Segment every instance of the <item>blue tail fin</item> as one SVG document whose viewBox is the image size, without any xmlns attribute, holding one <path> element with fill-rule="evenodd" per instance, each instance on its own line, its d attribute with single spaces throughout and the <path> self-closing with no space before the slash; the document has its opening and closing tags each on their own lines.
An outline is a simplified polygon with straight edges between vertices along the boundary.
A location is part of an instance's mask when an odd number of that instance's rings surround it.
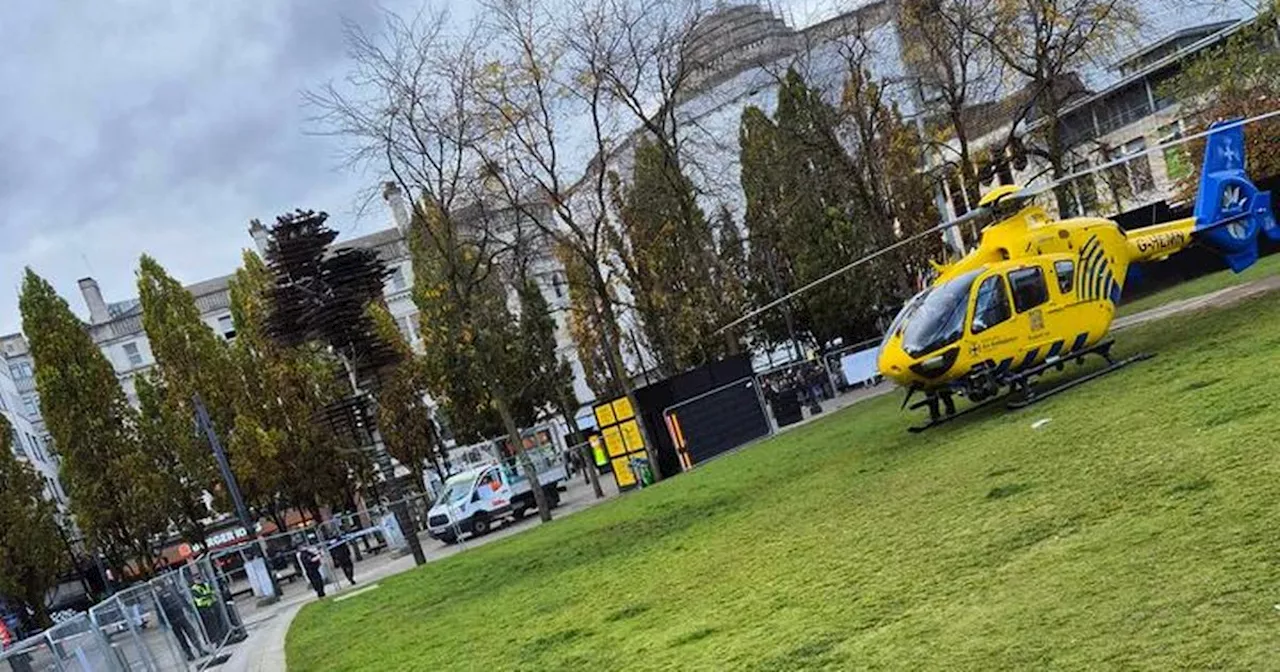
<svg viewBox="0 0 1280 672">
<path fill-rule="evenodd" d="M 1250 180 L 1245 170 L 1244 130 L 1238 119 L 1214 123 L 1207 138 L 1200 182 L 1194 210 L 1195 222 L 1195 237 L 1221 253 L 1234 271 L 1239 272 L 1253 264 L 1257 258 L 1257 236 L 1264 232 L 1271 240 L 1280 240 L 1280 230 L 1272 213 L 1270 192 L 1260 191 Z"/>
</svg>

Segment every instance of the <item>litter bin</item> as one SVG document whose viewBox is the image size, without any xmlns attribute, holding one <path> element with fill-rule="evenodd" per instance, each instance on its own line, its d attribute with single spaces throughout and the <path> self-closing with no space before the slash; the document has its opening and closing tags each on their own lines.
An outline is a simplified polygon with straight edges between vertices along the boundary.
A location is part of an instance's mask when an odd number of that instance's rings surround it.
<svg viewBox="0 0 1280 672">
<path fill-rule="evenodd" d="M 646 457 L 635 457 L 630 459 L 630 465 L 636 480 L 642 488 L 654 484 L 654 479 L 652 470 Z"/>
</svg>

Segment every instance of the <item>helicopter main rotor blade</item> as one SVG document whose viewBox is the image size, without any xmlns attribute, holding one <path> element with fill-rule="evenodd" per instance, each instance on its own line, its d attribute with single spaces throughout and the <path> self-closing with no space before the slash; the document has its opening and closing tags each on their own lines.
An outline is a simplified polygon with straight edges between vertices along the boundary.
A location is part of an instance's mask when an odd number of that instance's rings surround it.
<svg viewBox="0 0 1280 672">
<path fill-rule="evenodd" d="M 914 234 L 860 258 L 758 308 L 725 325 L 714 333 L 719 334 L 737 325 L 747 321 L 782 304 L 794 297 L 804 293 L 878 257 L 923 238 L 966 223 L 986 214 L 990 210 L 981 206 L 963 216 Z"/>
</svg>

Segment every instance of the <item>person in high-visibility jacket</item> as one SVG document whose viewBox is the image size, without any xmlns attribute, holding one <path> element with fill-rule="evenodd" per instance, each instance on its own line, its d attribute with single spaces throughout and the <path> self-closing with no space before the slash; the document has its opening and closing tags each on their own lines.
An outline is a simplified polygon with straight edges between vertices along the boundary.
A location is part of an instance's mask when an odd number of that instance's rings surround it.
<svg viewBox="0 0 1280 672">
<path fill-rule="evenodd" d="M 221 645 L 226 631 L 219 612 L 216 607 L 217 593 L 200 575 L 193 575 L 190 588 L 193 602 L 198 612 L 211 646 L 216 649 Z"/>
</svg>

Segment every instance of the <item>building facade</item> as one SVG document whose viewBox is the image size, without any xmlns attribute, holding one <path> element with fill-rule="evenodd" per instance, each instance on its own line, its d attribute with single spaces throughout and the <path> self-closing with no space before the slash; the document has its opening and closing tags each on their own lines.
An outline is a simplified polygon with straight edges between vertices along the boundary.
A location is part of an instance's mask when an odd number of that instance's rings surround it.
<svg viewBox="0 0 1280 672">
<path fill-rule="evenodd" d="M 66 511 L 67 497 L 59 479 L 59 460 L 40 414 L 38 394 L 36 390 L 34 366 L 26 340 L 19 333 L 0 337 L 0 412 L 11 428 L 12 450 L 18 458 L 32 466 L 44 481 L 46 498 L 56 503 L 61 511 Z"/>
<path fill-rule="evenodd" d="M 1166 92 L 1166 87 L 1190 58 L 1221 43 L 1253 21 L 1248 19 L 1211 22 L 1179 28 L 1115 62 L 1108 83 L 1094 91 L 1083 87 L 1059 113 L 1057 123 L 1071 175 L 1080 174 L 1055 194 L 1048 194 L 1063 216 L 1093 215 L 1113 217 L 1138 224 L 1149 224 L 1167 217 L 1169 212 L 1189 205 L 1179 183 L 1194 172 L 1193 160 L 1184 147 L 1177 146 L 1150 153 L 1148 149 L 1182 137 L 1188 130 L 1183 106 Z M 999 165 L 986 172 L 980 193 L 1002 183 L 1033 185 L 1048 182 L 1048 163 L 1033 156 L 1021 163 L 1007 153 L 996 159 Z M 1012 119 L 988 125 L 972 146 L 998 153 L 1009 136 L 1033 134 L 1051 121 L 1048 117 L 1024 120 L 1019 128 L 1012 128 Z M 973 208 L 958 172 L 950 172 L 941 186 L 948 217 L 958 217 Z M 1106 169 L 1088 174 L 1081 174 L 1099 166 L 1115 163 Z"/>
</svg>

